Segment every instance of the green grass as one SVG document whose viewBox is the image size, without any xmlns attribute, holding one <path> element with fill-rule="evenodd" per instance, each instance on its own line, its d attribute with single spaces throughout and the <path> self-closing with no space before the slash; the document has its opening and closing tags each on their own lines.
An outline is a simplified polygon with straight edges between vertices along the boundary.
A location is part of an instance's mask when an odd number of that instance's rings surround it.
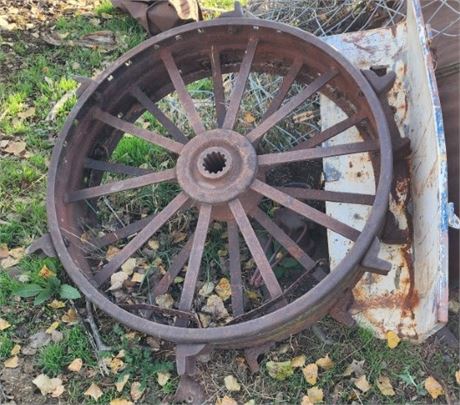
<svg viewBox="0 0 460 405">
<path fill-rule="evenodd" d="M 0 332 L 0 360 L 3 360 L 9 357 L 10 357 L 10 353 L 14 346 L 14 342 L 11 339 L 7 332 Z"/>
</svg>

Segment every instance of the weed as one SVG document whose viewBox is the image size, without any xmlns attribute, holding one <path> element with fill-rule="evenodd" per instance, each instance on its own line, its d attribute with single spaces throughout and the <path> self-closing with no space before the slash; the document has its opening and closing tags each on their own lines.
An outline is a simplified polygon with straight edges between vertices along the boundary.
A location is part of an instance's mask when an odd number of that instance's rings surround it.
<svg viewBox="0 0 460 405">
<path fill-rule="evenodd" d="M 51 376 L 55 376 L 61 372 L 67 362 L 66 350 L 62 342 L 56 343 L 51 343 L 46 346 L 40 350 L 38 358 L 38 363 L 44 373 Z"/>
<path fill-rule="evenodd" d="M 0 360 L 2 360 L 10 356 L 10 353 L 13 348 L 14 344 L 10 337 L 8 336 L 7 332 L 0 332 Z"/>
</svg>

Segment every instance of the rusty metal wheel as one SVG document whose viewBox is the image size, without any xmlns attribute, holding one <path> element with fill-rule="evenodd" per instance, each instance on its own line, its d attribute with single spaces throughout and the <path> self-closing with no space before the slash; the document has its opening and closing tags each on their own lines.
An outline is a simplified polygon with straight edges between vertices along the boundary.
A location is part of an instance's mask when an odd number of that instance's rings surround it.
<svg viewBox="0 0 460 405">
<path fill-rule="evenodd" d="M 54 246 L 68 274 L 87 297 L 108 314 L 131 328 L 181 344 L 204 343 L 219 347 L 247 347 L 278 339 L 299 331 L 326 314 L 359 278 L 363 270 L 360 266 L 379 233 L 386 213 L 392 174 L 392 149 L 387 124 L 378 99 L 364 76 L 333 49 L 311 35 L 281 24 L 244 18 L 225 18 L 183 26 L 149 39 L 119 59 L 83 91 L 56 144 L 49 172 L 48 207 L 49 228 Z M 296 162 L 322 161 L 326 157 L 372 153 L 376 182 L 376 195 L 367 195 L 269 184 L 271 169 Z M 346 257 L 321 281 L 309 279 L 317 263 L 270 215 L 277 206 L 283 206 L 316 224 L 320 232 L 331 231 L 355 242 Z M 319 92 L 335 102 L 349 117 L 283 152 L 271 151 L 263 147 L 263 141 L 274 127 Z M 225 249 L 219 254 L 225 265 L 220 276 L 230 278 L 231 294 L 224 307 L 228 314 L 223 320 L 205 328 L 197 317 L 202 300 L 196 295 L 211 270 L 201 264 L 210 243 L 206 236 L 214 229 L 222 229 Z M 283 78 L 278 91 L 260 120 L 238 120 L 249 74 L 265 74 Z M 362 230 L 357 230 L 329 216 L 310 203 L 314 200 L 368 205 L 372 207 Z M 127 135 L 154 145 L 154 157 L 161 153 L 165 162 L 150 161 L 146 166 L 127 165 L 119 146 Z M 260 236 L 262 229 L 284 254 L 290 254 L 299 264 L 285 280 L 266 256 Z M 176 240 L 160 266 L 147 243 L 161 229 L 166 236 L 180 222 L 187 240 Z M 141 256 L 146 275 L 140 284 L 124 277 L 123 287 L 115 291 L 109 287 L 111 278 L 133 256 Z M 191 86 L 204 80 L 211 85 L 213 96 L 200 101 L 208 106 L 212 102 L 215 120 L 204 122 L 189 92 Z M 188 121 L 180 128 L 160 108 L 164 97 L 173 97 L 183 109 Z M 327 140 L 354 126 L 362 133 L 362 142 L 332 146 L 326 146 Z M 248 281 L 256 271 L 260 276 L 258 299 L 248 307 L 246 292 L 258 290 Z M 175 298 L 175 305 L 157 306 L 155 298 L 170 292 Z M 242 269 L 241 256 L 251 253 L 256 269 Z M 113 254 L 106 254 L 109 246 L 117 246 Z M 116 218 L 122 225 L 115 226 L 108 218 Z M 175 252 L 171 262 L 166 266 L 169 255 Z M 146 114 L 155 119 L 146 123 Z M 144 194 L 129 194 L 147 189 Z"/>
</svg>

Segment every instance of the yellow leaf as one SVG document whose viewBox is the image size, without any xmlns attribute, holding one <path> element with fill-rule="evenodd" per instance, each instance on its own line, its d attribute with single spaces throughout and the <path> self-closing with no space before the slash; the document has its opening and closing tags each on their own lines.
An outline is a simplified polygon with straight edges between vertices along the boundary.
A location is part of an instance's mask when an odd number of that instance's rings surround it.
<svg viewBox="0 0 460 405">
<path fill-rule="evenodd" d="M 232 391 L 236 392 L 240 391 L 241 387 L 236 378 L 232 375 L 229 375 L 224 378 L 224 382 L 225 386 L 228 391 Z"/>
<path fill-rule="evenodd" d="M 129 258 L 121 267 L 122 271 L 128 275 L 132 275 L 137 264 L 137 260 L 134 258 Z"/>
<path fill-rule="evenodd" d="M 318 368 L 317 364 L 313 363 L 311 363 L 302 369 L 303 374 L 305 379 L 309 384 L 314 385 L 317 383 L 318 372 Z"/>
<path fill-rule="evenodd" d="M 141 283 L 143 282 L 145 275 L 146 274 L 142 274 L 137 272 L 135 273 L 134 273 L 131 280 L 132 282 Z"/>
<path fill-rule="evenodd" d="M 382 394 L 382 395 L 387 396 L 394 396 L 395 392 L 392 386 L 390 379 L 386 376 L 380 376 L 377 381 L 377 386 Z"/>
<path fill-rule="evenodd" d="M 315 404 L 323 401 L 324 393 L 323 395 L 323 390 L 315 386 L 315 387 L 310 388 L 307 390 L 307 394 L 309 399 L 311 403 Z"/>
<path fill-rule="evenodd" d="M 313 404 L 310 399 L 307 395 L 304 395 L 302 398 L 300 405 L 313 405 Z"/>
<path fill-rule="evenodd" d="M 245 112 L 243 118 L 246 123 L 250 123 L 249 124 L 254 122 L 255 121 L 255 117 L 249 112 Z"/>
<path fill-rule="evenodd" d="M 119 399 L 114 399 L 110 401 L 110 405 L 133 405 L 133 402 L 122 398 L 117 398 Z"/>
<path fill-rule="evenodd" d="M 75 358 L 68 366 L 68 370 L 72 371 L 73 372 L 78 372 L 81 370 L 83 363 L 82 359 L 80 358 Z"/>
<path fill-rule="evenodd" d="M 134 382 L 131 386 L 130 393 L 131 397 L 134 401 L 138 401 L 142 396 L 144 392 L 144 389 L 141 389 L 141 383 L 139 382 Z"/>
<path fill-rule="evenodd" d="M 59 321 L 56 321 L 54 322 L 47 328 L 46 333 L 50 334 L 59 327 L 60 323 Z"/>
<path fill-rule="evenodd" d="M 319 367 L 325 370 L 328 370 L 334 367 L 334 363 L 335 364 L 329 356 L 328 353 L 326 356 L 317 360 L 316 363 Z"/>
<path fill-rule="evenodd" d="M 220 298 L 224 301 L 228 300 L 230 298 L 231 294 L 231 288 L 229 280 L 226 278 L 221 278 L 219 282 L 215 287 L 215 291 Z"/>
<path fill-rule="evenodd" d="M 58 309 L 63 308 L 65 307 L 65 303 L 62 301 L 60 301 L 55 299 L 50 303 L 48 304 L 48 308 L 49 307 L 53 309 Z"/>
<path fill-rule="evenodd" d="M 129 278 L 128 274 L 122 271 L 118 272 L 115 272 L 111 277 L 110 282 L 111 286 L 109 289 L 109 291 L 117 290 L 122 288 L 125 281 Z"/>
<path fill-rule="evenodd" d="M 20 353 L 21 347 L 21 345 L 17 344 L 16 343 L 10 353 L 13 357 L 14 356 Z"/>
<path fill-rule="evenodd" d="M 119 379 L 118 380 L 115 384 L 116 390 L 119 392 L 121 392 L 123 389 L 128 380 L 130 375 L 129 374 L 125 374 Z"/>
<path fill-rule="evenodd" d="M 157 240 L 151 240 L 148 242 L 148 246 L 151 247 L 149 248 L 155 251 L 159 249 L 160 245 L 159 241 Z"/>
<path fill-rule="evenodd" d="M 78 315 L 75 309 L 71 308 L 61 317 L 62 322 L 70 324 L 73 324 L 78 322 Z"/>
<path fill-rule="evenodd" d="M 365 375 L 362 375 L 362 376 L 358 378 L 353 380 L 356 387 L 364 393 L 368 391 L 371 387 L 369 384 Z"/>
<path fill-rule="evenodd" d="M 275 379 L 281 381 L 286 379 L 291 376 L 294 372 L 290 361 L 279 362 L 269 361 L 266 364 L 267 369 L 270 376 Z"/>
<path fill-rule="evenodd" d="M 298 356 L 297 356 L 292 359 L 291 360 L 291 364 L 293 368 L 299 368 L 304 366 L 306 361 L 306 359 L 304 355 L 300 355 Z"/>
<path fill-rule="evenodd" d="M 120 249 L 117 248 L 113 246 L 109 246 L 109 247 L 106 253 L 106 260 L 109 261 L 116 255 L 119 253 Z"/>
<path fill-rule="evenodd" d="M 5 369 L 6 368 L 15 368 L 17 367 L 19 363 L 19 359 L 17 355 L 14 356 L 9 358 L 4 362 Z"/>
<path fill-rule="evenodd" d="M 102 390 L 99 387 L 99 386 L 93 383 L 90 386 L 84 393 L 85 396 L 89 396 L 93 398 L 93 399 L 97 401 L 103 394 Z"/>
<path fill-rule="evenodd" d="M 460 385 L 460 370 L 456 371 L 455 375 L 457 384 Z"/>
<path fill-rule="evenodd" d="M 34 385 L 36 385 L 44 396 L 50 393 L 52 397 L 59 397 L 64 391 L 64 387 L 60 378 L 50 378 L 44 374 L 41 374 L 32 381 Z"/>
<path fill-rule="evenodd" d="M 56 276 L 56 273 L 55 273 L 51 270 L 45 265 L 44 265 L 39 272 L 39 276 L 45 279 L 47 279 Z"/>
<path fill-rule="evenodd" d="M 387 340 L 387 344 L 390 349 L 393 349 L 399 345 L 400 339 L 397 334 L 393 331 L 388 331 L 386 335 Z"/>
<path fill-rule="evenodd" d="M 0 331 L 1 331 L 5 330 L 11 326 L 11 324 L 9 322 L 2 318 L 0 318 Z"/>
<path fill-rule="evenodd" d="M 158 372 L 157 375 L 157 380 L 158 384 L 162 387 L 166 385 L 166 384 L 169 380 L 171 376 L 172 375 L 168 372 Z"/>
<path fill-rule="evenodd" d="M 430 376 L 424 381 L 424 386 L 426 390 L 431 396 L 434 400 L 435 399 L 439 396 L 444 394 L 444 392 L 443 388 L 439 382 L 434 378 Z"/>
<path fill-rule="evenodd" d="M 112 372 L 112 373 L 116 374 L 119 371 L 124 367 L 124 362 L 119 358 L 114 357 L 110 362 L 110 365 L 109 365 Z"/>
<path fill-rule="evenodd" d="M 224 396 L 223 398 L 218 398 L 216 402 L 216 405 L 238 405 L 237 401 L 236 401 L 232 398 L 228 396 Z"/>
</svg>

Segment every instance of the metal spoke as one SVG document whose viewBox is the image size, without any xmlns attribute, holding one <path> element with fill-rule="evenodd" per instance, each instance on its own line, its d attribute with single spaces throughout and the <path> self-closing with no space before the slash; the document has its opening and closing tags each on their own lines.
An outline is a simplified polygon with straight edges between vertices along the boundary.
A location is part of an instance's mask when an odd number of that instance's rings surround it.
<svg viewBox="0 0 460 405">
<path fill-rule="evenodd" d="M 293 62 L 288 71 L 286 75 L 283 79 L 282 84 L 279 90 L 276 95 L 271 102 L 269 106 L 262 119 L 263 121 L 277 110 L 278 110 L 284 100 L 296 78 L 301 69 L 303 65 L 303 61 L 299 58 L 296 58 Z"/>
<path fill-rule="evenodd" d="M 315 261 L 298 246 L 296 242 L 289 237 L 270 217 L 264 213 L 261 209 L 257 208 L 251 215 L 259 224 L 267 230 L 280 244 L 282 246 L 287 250 L 289 254 L 299 262 L 306 270 L 311 270 L 315 265 Z"/>
<path fill-rule="evenodd" d="M 337 70 L 333 69 L 325 73 L 318 77 L 303 90 L 298 94 L 289 99 L 288 101 L 275 112 L 269 116 L 248 134 L 247 137 L 251 142 L 255 142 L 280 121 L 282 120 L 295 110 L 301 104 L 312 95 L 318 91 L 338 74 Z"/>
<path fill-rule="evenodd" d="M 151 220 L 149 224 L 144 227 L 134 238 L 99 271 L 94 275 L 94 283 L 98 286 L 102 285 L 111 275 L 117 271 L 126 260 L 130 257 L 157 231 L 188 201 L 189 197 L 183 192 L 181 192 L 160 212 Z"/>
<path fill-rule="evenodd" d="M 161 52 L 161 58 L 165 66 L 174 87 L 191 125 L 195 133 L 198 134 L 203 133 L 205 129 L 201 119 L 196 109 L 192 98 L 187 90 L 180 72 L 170 52 Z"/>
<path fill-rule="evenodd" d="M 187 262 L 192 248 L 193 238 L 193 233 L 187 242 L 183 247 L 180 252 L 175 255 L 167 272 L 163 276 L 159 282 L 154 286 L 153 291 L 153 298 L 158 296 L 166 293 L 170 286 L 174 281 Z"/>
<path fill-rule="evenodd" d="M 332 202 L 337 202 L 353 204 L 369 205 L 369 206 L 373 205 L 375 195 L 343 192 L 337 192 L 324 190 L 320 190 L 296 187 L 275 187 L 279 190 L 295 198 L 305 200 L 327 201 Z"/>
<path fill-rule="evenodd" d="M 283 192 L 278 190 L 259 180 L 255 179 L 251 187 L 255 191 L 276 202 L 321 225 L 355 242 L 361 233 L 359 231 L 309 206 Z"/>
<path fill-rule="evenodd" d="M 237 224 L 233 221 L 227 221 L 228 236 L 229 258 L 229 266 L 231 290 L 231 298 L 233 315 L 236 316 L 242 315 L 244 312 L 243 287 L 241 271 L 240 249 L 238 229 Z"/>
<path fill-rule="evenodd" d="M 341 145 L 326 147 L 319 147 L 307 149 L 292 150 L 287 152 L 263 154 L 258 156 L 258 162 L 259 166 L 268 166 L 294 162 L 308 160 L 320 159 L 330 157 L 369 152 L 379 150 L 379 144 L 375 141 L 366 141 Z"/>
<path fill-rule="evenodd" d="M 216 47 L 212 46 L 210 55 L 212 75 L 213 85 L 214 99 L 216 111 L 216 115 L 218 127 L 221 128 L 223 124 L 225 117 L 226 113 L 225 98 L 225 94 L 223 85 L 223 81 L 221 68 L 220 55 Z"/>
<path fill-rule="evenodd" d="M 264 281 L 264 282 L 272 299 L 282 294 L 282 290 L 265 254 L 260 243 L 239 199 L 236 199 L 229 202 L 229 207 L 241 232 Z"/>
<path fill-rule="evenodd" d="M 175 169 L 168 169 L 163 171 L 151 173 L 123 180 L 112 182 L 98 186 L 90 187 L 71 192 L 67 194 L 66 202 L 74 202 L 86 199 L 93 198 L 128 190 L 175 179 L 176 178 Z"/>
<path fill-rule="evenodd" d="M 352 116 L 345 119 L 313 136 L 305 141 L 298 144 L 291 150 L 295 150 L 315 147 L 328 140 L 334 137 L 348 129 L 356 125 L 365 119 L 364 115 L 360 113 L 357 113 Z"/>
<path fill-rule="evenodd" d="M 191 309 L 194 295 L 201 265 L 202 256 L 205 244 L 207 234 L 211 218 L 212 206 L 207 204 L 202 204 L 200 210 L 190 255 L 180 300 L 178 307 L 181 310 L 187 311 Z"/>
<path fill-rule="evenodd" d="M 134 135 L 156 145 L 163 147 L 173 153 L 179 154 L 183 148 L 183 144 L 180 143 L 156 133 L 142 128 L 140 128 L 133 124 L 108 113 L 97 108 L 95 109 L 94 118 L 95 118 L 117 129 L 129 134 Z"/>
<path fill-rule="evenodd" d="M 252 37 L 249 40 L 248 45 L 241 63 L 239 72 L 234 85 L 224 122 L 222 127 L 225 129 L 233 129 L 240 106 L 248 77 L 250 72 L 258 42 L 258 38 Z"/>
<path fill-rule="evenodd" d="M 131 176 L 141 176 L 149 173 L 153 173 L 153 170 L 130 166 L 118 163 L 103 161 L 90 158 L 85 159 L 84 167 L 88 169 L 100 171 L 108 172 L 116 174 L 121 174 Z"/>
<path fill-rule="evenodd" d="M 136 85 L 131 92 L 144 107 L 150 113 L 163 125 L 171 136 L 177 141 L 183 144 L 187 143 L 188 139 L 174 123 L 165 115 L 145 93 Z"/>
</svg>

